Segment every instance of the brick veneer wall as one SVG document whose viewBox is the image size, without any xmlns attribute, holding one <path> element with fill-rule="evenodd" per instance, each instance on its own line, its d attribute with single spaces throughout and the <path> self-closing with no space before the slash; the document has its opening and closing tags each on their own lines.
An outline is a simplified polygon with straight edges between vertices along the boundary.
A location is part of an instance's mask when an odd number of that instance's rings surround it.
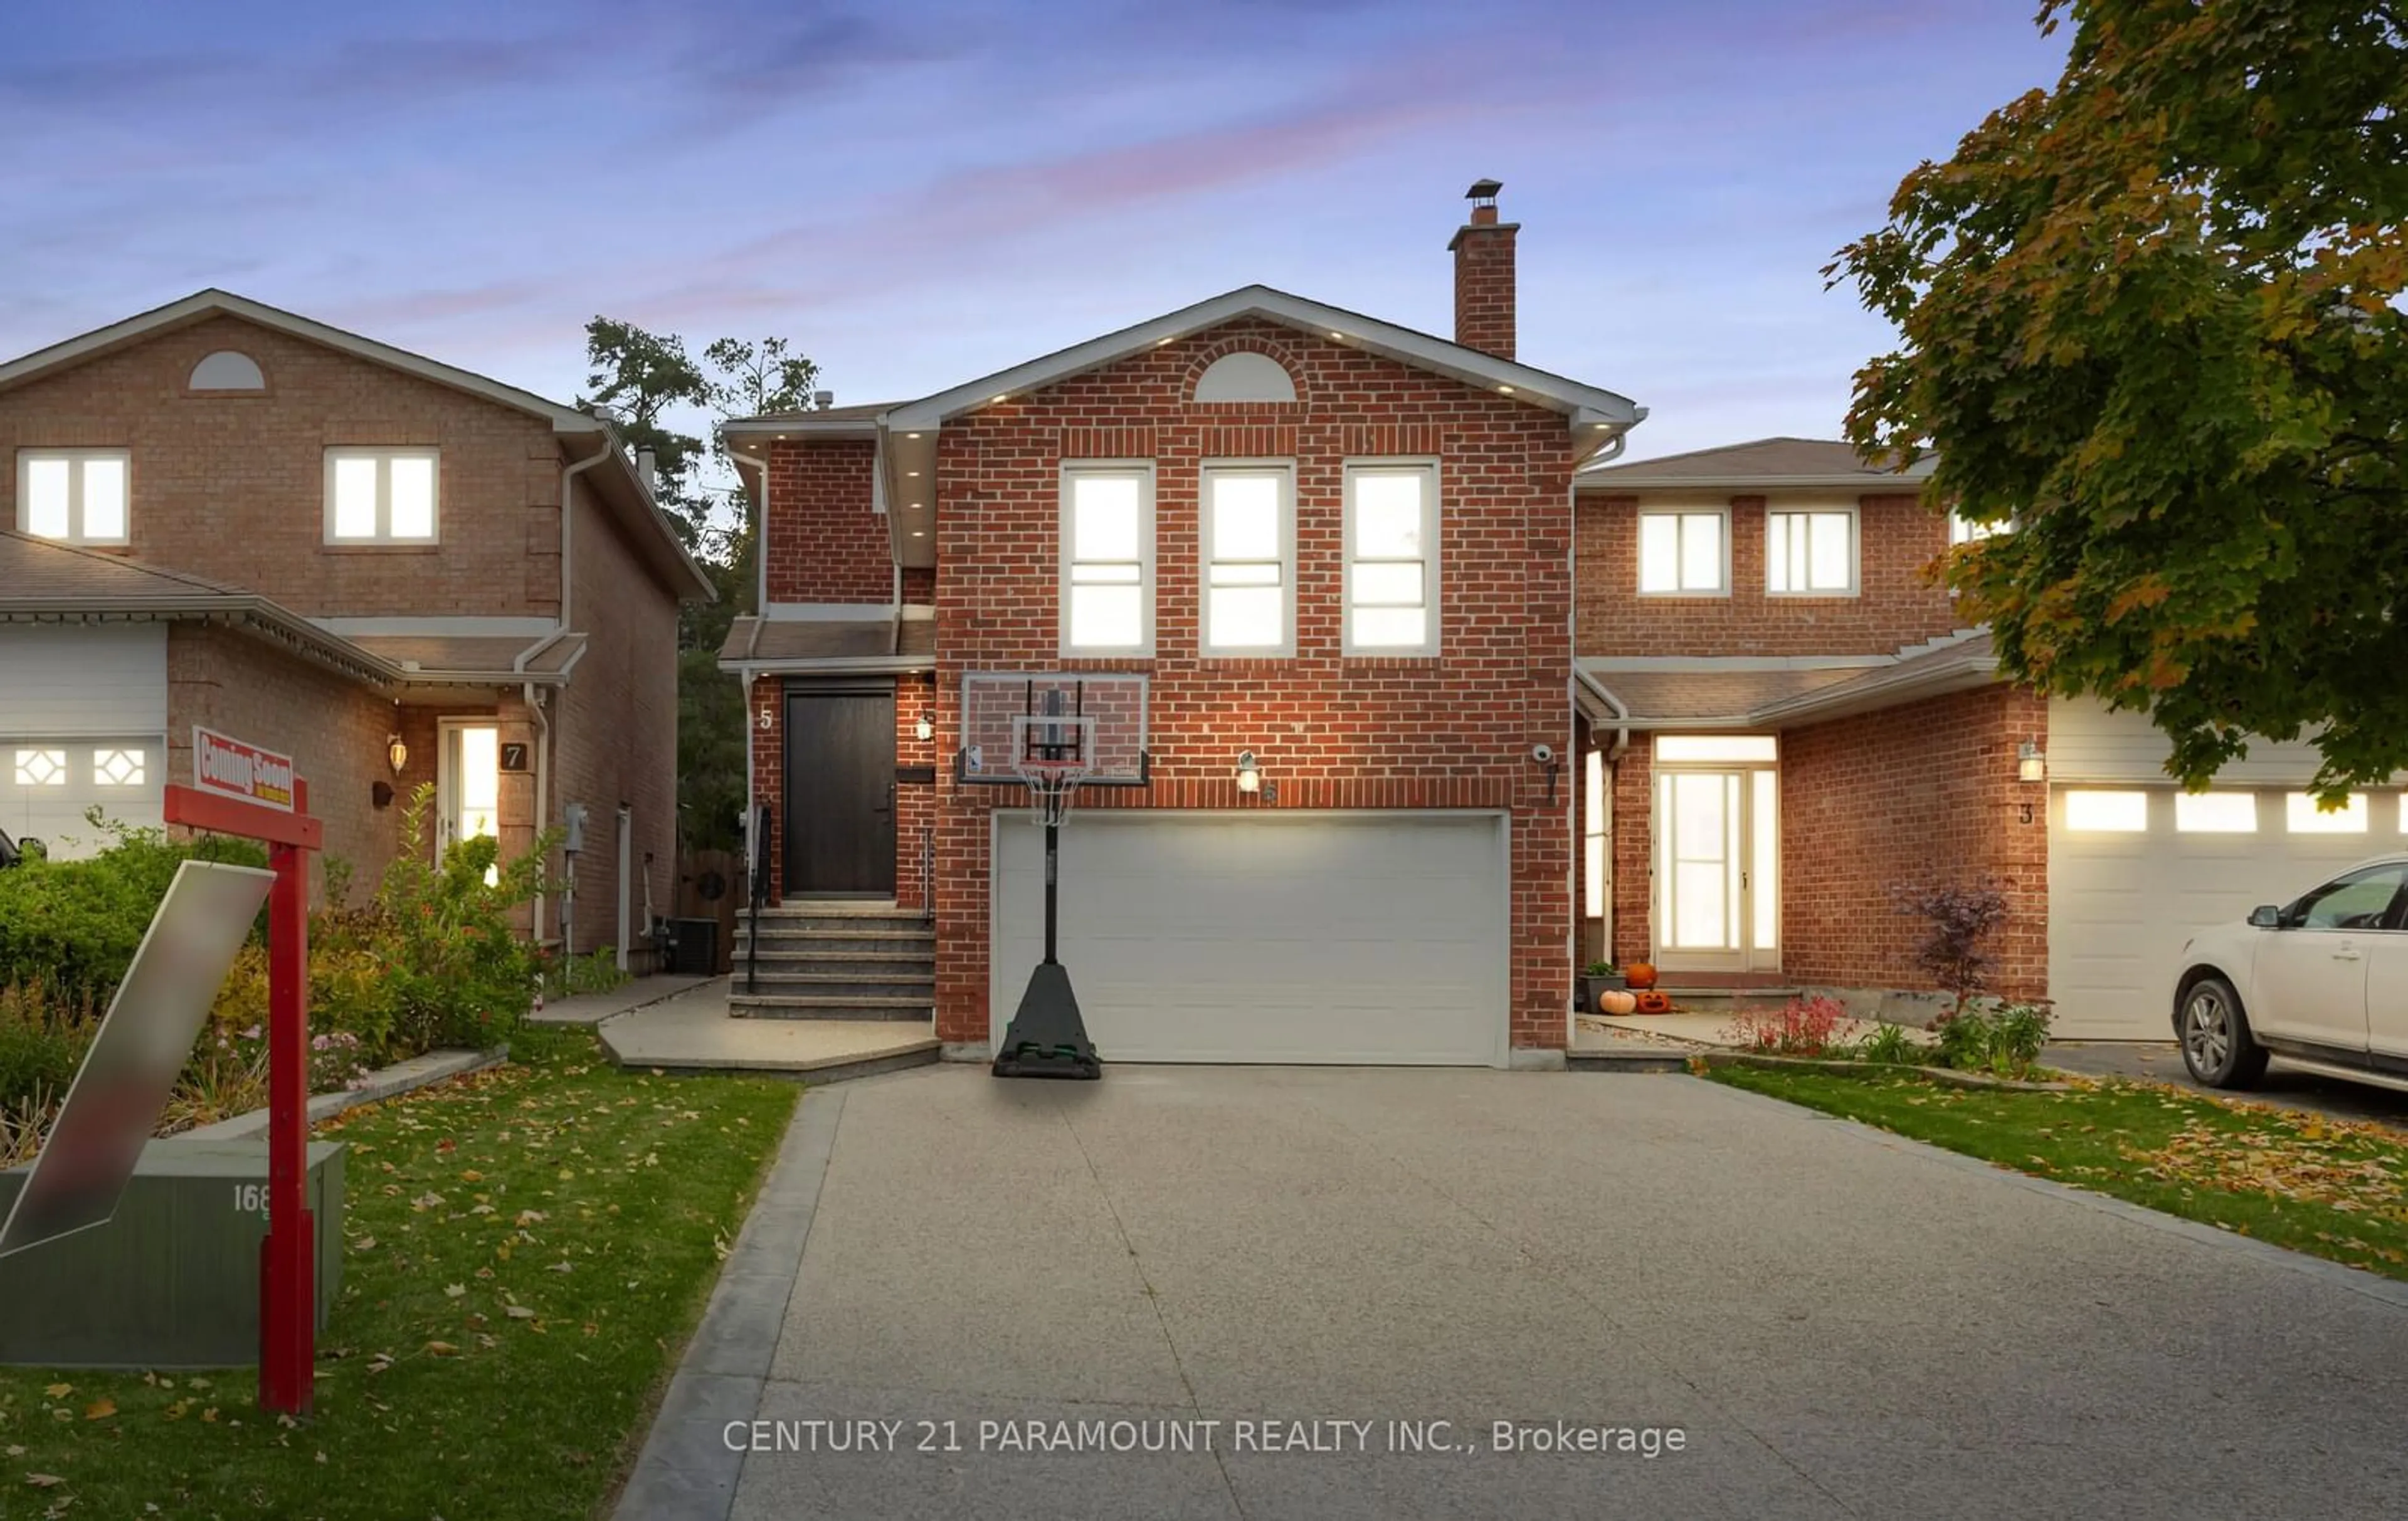
<svg viewBox="0 0 2408 1521">
<path fill-rule="evenodd" d="M 766 540 L 767 593 L 771 602 L 889 603 L 894 595 L 894 562 L 886 519 L 872 510 L 875 445 L 867 440 L 783 440 L 773 443 L 769 451 L 768 530 Z"/>
<path fill-rule="evenodd" d="M 1613 764 L 1608 779 L 1612 796 L 1613 825 L 1609 849 L 1612 858 L 1611 891 L 1613 908 L 1610 956 L 1617 965 L 1648 958 L 1652 954 L 1652 865 L 1653 742 L 1650 735 L 1634 734 L 1620 759 Z"/>
<path fill-rule="evenodd" d="M 372 891 L 394 848 L 394 824 L 409 778 L 396 783 L 396 803 L 387 811 L 372 807 L 371 783 L 393 776 L 385 756 L 387 739 L 396 727 L 396 710 L 390 701 L 337 674 L 233 629 L 191 624 L 170 624 L 167 642 L 167 781 L 189 785 L 193 782 L 192 728 L 196 725 L 293 755 L 297 774 L 309 782 L 309 811 L 324 821 L 324 847 L 319 863 L 337 857 L 352 869 L 356 897 Z M 412 739 L 412 768 L 423 762 L 432 780 L 432 735 L 423 752 Z"/>
<path fill-rule="evenodd" d="M 1569 997 L 1571 787 L 1559 784 L 1553 804 L 1528 749 L 1540 741 L 1570 754 L 1568 644 L 1570 442 L 1560 416 L 1275 324 L 1249 320 L 1192 336 L 946 424 L 939 452 L 938 753 L 958 746 L 962 675 L 972 670 L 1127 669 L 1151 673 L 1152 792 L 1088 793 L 1080 808 L 1492 808 L 1511 811 L 1512 864 L 1511 1041 L 1515 1048 L 1561 1048 Z M 1275 660 L 1197 659 L 1197 464 L 1205 457 L 1270 457 L 1297 461 L 1297 656 Z M 1341 656 L 1341 461 L 1373 455 L 1440 457 L 1441 654 L 1434 659 Z M 1058 653 L 1057 559 L 1061 460 L 1135 456 L 1156 461 L 1156 659 L 1067 662 Z M 988 1040 L 989 809 L 1017 800 L 939 781 L 938 1031 L 948 1042 Z M 1191 404 L 1193 380 L 1214 359 L 1244 348 L 1282 361 L 1297 384 L 1297 403 Z M 1231 773 L 1238 749 L 1255 750 L 1278 803 L 1240 802 Z"/>
<path fill-rule="evenodd" d="M 765 902 L 773 905 L 781 901 L 785 795 L 783 785 L 785 705 L 782 680 L 772 676 L 755 677 L 748 696 L 745 722 L 751 738 L 753 803 L 767 803 L 771 810 L 770 826 L 764 839 L 755 843 L 767 879 Z"/>
<path fill-rule="evenodd" d="M 677 872 L 676 838 L 678 697 L 676 606 L 620 528 L 580 488 L 573 539 L 572 620 L 588 637 L 587 647 L 557 701 L 552 738 L 554 769 L 551 803 L 556 820 L 572 800 L 588 805 L 587 846 L 577 860 L 577 944 L 582 951 L 618 942 L 617 807 L 624 802 L 632 808 L 631 867 L 648 875 L 655 913 L 669 913 Z M 630 884 L 630 967 L 640 971 L 652 968 L 641 878 Z"/>
<path fill-rule="evenodd" d="M 1844 506 L 1854 500 L 1859 509 L 1859 595 L 1853 597 L 1770 595 L 1766 591 L 1766 496 L 1663 498 L 1662 507 L 1729 507 L 1731 595 L 1725 596 L 1638 595 L 1638 495 L 1582 493 L 1577 505 L 1579 582 L 1576 596 L 1578 651 L 1584 655 L 1686 655 L 1885 653 L 1948 633 L 1958 624 L 1953 598 L 1925 572 L 1948 543 L 1945 520 L 1929 512 L 1912 495 L 1782 494 L 1782 506 Z"/>
<path fill-rule="evenodd" d="M 916 725 L 923 714 L 935 719 L 936 684 L 933 673 L 897 678 L 896 699 L 896 754 L 897 767 L 938 767 L 939 781 L 927 782 L 896 781 L 896 898 L 899 906 L 914 910 L 926 907 L 923 882 L 923 847 L 937 820 L 939 787 L 947 783 L 946 768 L 939 765 L 939 740 L 921 741 L 916 736 Z"/>
<path fill-rule="evenodd" d="M 15 450 L 27 447 L 110 447 L 131 451 L 129 553 L 133 558 L 250 588 L 307 615 L 556 615 L 558 597 L 558 498 L 562 454 L 549 422 L 272 329 L 223 316 L 177 329 L 0 394 L 0 524 L 17 524 Z M 334 445 L 435 445 L 440 449 L 437 546 L 330 547 L 323 543 L 324 450 Z M 199 358 L 228 348 L 253 357 L 268 381 L 265 393 L 186 393 L 185 381 Z"/>
</svg>

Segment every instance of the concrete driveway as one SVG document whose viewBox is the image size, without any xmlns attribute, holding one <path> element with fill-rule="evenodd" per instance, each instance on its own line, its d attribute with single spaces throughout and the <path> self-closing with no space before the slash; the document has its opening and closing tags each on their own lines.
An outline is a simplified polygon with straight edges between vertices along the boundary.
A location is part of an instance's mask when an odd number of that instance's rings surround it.
<svg viewBox="0 0 2408 1521">
<path fill-rule="evenodd" d="M 2296 1069 L 2276 1059 L 2255 1088 L 2240 1091 L 2212 1090 L 2191 1079 L 2175 1042 L 2057 1042 L 2046 1046 L 2041 1061 L 2062 1071 L 2098 1077 L 2119 1077 L 2168 1083 L 2230 1101 L 2263 1103 L 2345 1119 L 2372 1121 L 2408 1129 L 2408 1093 Z"/>
<path fill-rule="evenodd" d="M 731 1283 L 789 1255 L 781 1326 L 714 1309 L 621 1514 L 732 1514 L 743 1517 L 1298 1517 L 2315 1515 L 2387 1514 L 2408 1487 L 2408 1293 L 2401 1286 L 2018 1176 L 1693 1078 L 1415 1070 L 1115 1068 L 1100 1084 L 999 1083 L 974 1069 L 940 1067 L 813 1092 Z M 1492 1451 L 1497 1422 L 1608 1451 Z M 753 1449 L 712 1473 L 659 1465 L 729 1441 Z M 1055 1442 L 1179 1440 L 1195 1451 L 1045 1451 Z M 1442 1450 L 1412 1452 L 1404 1421 Z"/>
</svg>

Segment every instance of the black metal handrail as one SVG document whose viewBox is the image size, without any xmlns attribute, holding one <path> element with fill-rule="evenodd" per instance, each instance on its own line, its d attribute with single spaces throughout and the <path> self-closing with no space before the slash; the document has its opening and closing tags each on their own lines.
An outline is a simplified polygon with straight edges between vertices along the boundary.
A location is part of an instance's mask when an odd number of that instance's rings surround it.
<svg viewBox="0 0 2408 1521">
<path fill-rule="evenodd" d="M 772 814 L 769 803 L 758 803 L 752 811 L 752 826 L 747 832 L 747 892 L 750 912 L 747 945 L 746 991 L 749 996 L 757 993 L 757 959 L 762 928 L 762 914 L 767 896 L 769 835 Z"/>
</svg>

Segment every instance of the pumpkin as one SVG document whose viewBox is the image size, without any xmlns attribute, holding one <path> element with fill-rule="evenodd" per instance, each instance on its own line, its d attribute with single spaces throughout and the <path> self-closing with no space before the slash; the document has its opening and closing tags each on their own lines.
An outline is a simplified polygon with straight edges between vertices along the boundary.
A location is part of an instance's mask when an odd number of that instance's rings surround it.
<svg viewBox="0 0 2408 1521">
<path fill-rule="evenodd" d="M 1632 1013 L 1637 1006 L 1637 997 L 1631 993 L 1621 989 L 1607 988 L 1598 990 L 1598 1012 L 1608 1015 L 1627 1015 Z"/>
<path fill-rule="evenodd" d="M 1625 977 L 1630 988 L 1640 990 L 1653 988 L 1658 981 L 1656 969 L 1652 964 L 1644 962 L 1633 962 L 1624 969 Z"/>
<path fill-rule="evenodd" d="M 1665 1014 L 1672 1012 L 1672 1003 L 1669 995 L 1657 990 L 1648 990 L 1635 995 L 1635 1012 L 1641 1014 Z"/>
</svg>

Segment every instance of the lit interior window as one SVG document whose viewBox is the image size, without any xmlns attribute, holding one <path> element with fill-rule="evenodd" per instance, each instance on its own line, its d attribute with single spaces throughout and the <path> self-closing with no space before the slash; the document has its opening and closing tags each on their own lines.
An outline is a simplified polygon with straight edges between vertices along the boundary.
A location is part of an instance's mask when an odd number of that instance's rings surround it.
<svg viewBox="0 0 2408 1521">
<path fill-rule="evenodd" d="M 2143 791 L 2112 791 L 2071 790 L 2064 795 L 2067 828 L 2071 832 L 2132 833 L 2146 831 L 2148 824 L 2148 794 Z"/>
<path fill-rule="evenodd" d="M 2178 833 L 2253 833 L 2257 827 L 2257 800 L 2255 793 L 2229 791 L 2197 794 L 2177 792 L 2175 799 L 2175 823 Z"/>
<path fill-rule="evenodd" d="M 2367 832 L 2371 821 L 2368 796 L 2361 793 L 2350 795 L 2344 809 L 2321 811 L 2314 796 L 2303 793 L 2292 793 L 2286 797 L 2286 828 L 2293 834 L 2362 834 Z"/>
</svg>

